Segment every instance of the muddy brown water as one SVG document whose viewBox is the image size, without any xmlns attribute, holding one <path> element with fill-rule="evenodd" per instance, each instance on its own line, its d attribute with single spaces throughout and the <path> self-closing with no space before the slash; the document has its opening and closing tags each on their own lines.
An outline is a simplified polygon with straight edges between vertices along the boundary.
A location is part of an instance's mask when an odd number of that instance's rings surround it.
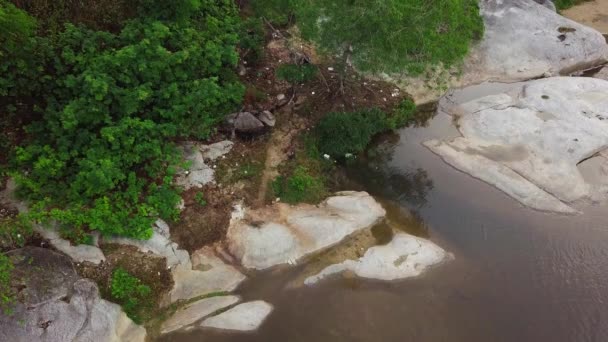
<svg viewBox="0 0 608 342">
<path fill-rule="evenodd" d="M 256 333 L 233 333 L 200 329 L 164 336 L 161 341 L 415 341 L 485 342 L 492 341 L 608 341 L 608 223 L 605 205 L 582 204 L 578 206 L 585 214 L 576 216 L 565 216 L 542 213 L 525 208 L 498 190 L 450 167 L 420 144 L 425 140 L 456 134 L 451 118 L 440 113 L 423 127 L 412 127 L 401 130 L 398 135 L 384 139 L 373 148 L 368 159 L 350 166 L 347 171 L 351 179 L 386 203 L 393 203 L 391 215 L 395 216 L 395 211 L 411 212 L 414 219 L 403 220 L 402 227 L 405 231 L 428 238 L 454 254 L 454 260 L 434 268 L 417 278 L 388 283 L 337 276 L 312 287 L 291 288 L 286 285 L 299 274 L 301 268 L 264 272 L 251 277 L 237 292 L 246 300 L 264 299 L 276 308 Z M 454 96 L 460 100 L 497 91 L 509 86 L 483 85 Z"/>
</svg>

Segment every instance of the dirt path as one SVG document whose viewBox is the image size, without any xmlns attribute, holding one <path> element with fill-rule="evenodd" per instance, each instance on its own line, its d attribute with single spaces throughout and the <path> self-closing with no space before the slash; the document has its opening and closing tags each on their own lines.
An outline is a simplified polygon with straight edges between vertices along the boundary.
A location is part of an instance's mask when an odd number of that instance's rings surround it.
<svg viewBox="0 0 608 342">
<path fill-rule="evenodd" d="M 566 10 L 562 11 L 562 15 L 570 19 L 593 28 L 605 35 L 608 34 L 608 0 L 596 0 L 583 3 Z"/>
<path fill-rule="evenodd" d="M 290 149 L 293 144 L 293 139 L 297 137 L 299 133 L 304 129 L 305 125 L 296 118 L 296 122 L 291 122 L 273 131 L 266 153 L 266 158 L 264 168 L 262 175 L 257 199 L 255 203 L 256 208 L 264 205 L 268 191 L 269 184 L 279 175 L 278 168 L 279 165 L 288 158 Z"/>
</svg>

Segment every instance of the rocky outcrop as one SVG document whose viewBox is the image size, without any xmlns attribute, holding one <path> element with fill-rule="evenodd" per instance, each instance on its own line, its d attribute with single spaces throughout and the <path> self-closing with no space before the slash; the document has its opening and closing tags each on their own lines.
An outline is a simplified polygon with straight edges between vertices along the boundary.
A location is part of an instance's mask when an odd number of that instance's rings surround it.
<svg viewBox="0 0 608 342">
<path fill-rule="evenodd" d="M 161 333 L 164 334 L 178 330 L 190 325 L 222 309 L 235 304 L 239 301 L 239 297 L 235 296 L 219 296 L 202 299 L 179 309 L 171 318 L 164 322 L 161 328 Z"/>
<path fill-rule="evenodd" d="M 350 271 L 360 277 L 382 280 L 386 281 L 406 278 L 418 276 L 426 269 L 447 259 L 448 255 L 445 251 L 438 246 L 427 240 L 403 233 L 397 233 L 387 245 L 373 247 L 368 249 L 362 258 L 355 260 L 347 260 L 341 263 L 328 266 L 318 274 L 308 278 L 303 282 L 307 285 L 311 285 L 330 275 L 340 273 L 346 271 Z"/>
<path fill-rule="evenodd" d="M 248 111 L 230 114 L 225 118 L 223 130 L 229 132 L 233 132 L 247 134 L 255 134 L 264 132 L 269 128 L 275 127 L 276 119 L 272 112 L 266 110 L 264 111 Z"/>
<path fill-rule="evenodd" d="M 457 118 L 456 125 L 463 136 L 448 141 L 430 140 L 424 144 L 453 166 L 495 186 L 527 206 L 539 210 L 566 213 L 576 213 L 575 209 L 566 204 L 585 199 L 597 199 L 605 196 L 606 187 L 589 184 L 578 169 L 578 163 L 608 148 L 608 81 L 591 78 L 558 77 L 527 82 L 510 92 L 488 96 L 446 109 Z"/>
<path fill-rule="evenodd" d="M 203 327 L 220 329 L 224 330 L 241 331 L 252 331 L 258 329 L 273 309 L 273 306 L 263 301 L 254 301 L 241 304 L 216 316 L 208 318 L 202 322 L 201 326 Z"/>
<path fill-rule="evenodd" d="M 227 233 L 227 244 L 230 252 L 240 264 L 247 268 L 256 269 L 264 269 L 281 264 L 293 264 L 306 255 L 319 251 L 336 244 L 346 237 L 358 231 L 372 226 L 385 216 L 385 210 L 368 194 L 364 192 L 342 192 L 326 200 L 318 206 L 303 204 L 292 206 L 285 204 L 277 203 L 272 206 L 258 210 L 249 210 L 234 216 Z"/>
<path fill-rule="evenodd" d="M 480 1 L 481 13 L 485 26 L 484 38 L 472 48 L 463 65 L 462 76 L 447 80 L 451 87 L 462 87 L 489 81 L 508 82 L 523 81 L 535 78 L 564 75 L 602 64 L 608 60 L 608 46 L 601 33 L 563 17 L 533 0 L 488 0 Z M 425 79 L 414 78 L 392 75 L 385 78 L 395 82 L 404 90 L 413 96 L 417 103 L 435 102 L 442 94 L 441 87 L 429 88 Z"/>
<path fill-rule="evenodd" d="M 145 329 L 134 324 L 122 311 L 120 306 L 101 299 L 96 284 L 89 280 L 78 277 L 69 258 L 48 249 L 28 247 L 8 253 L 16 266 L 15 280 L 21 290 L 18 294 L 18 302 L 11 316 L 0 315 L 0 341 L 33 341 L 56 342 L 72 341 L 95 342 L 144 341 L 146 337 Z"/>
<path fill-rule="evenodd" d="M 186 250 L 180 249 L 178 245 L 170 240 L 170 234 L 168 225 L 160 220 L 155 224 L 153 236 L 148 240 L 138 240 L 121 237 L 106 238 L 104 242 L 135 246 L 144 253 L 151 253 L 166 259 L 167 267 L 171 269 L 174 285 L 161 304 L 165 306 L 180 300 L 185 300 L 220 291 L 233 291 L 246 277 L 233 267 L 226 264 L 216 256 L 211 248 L 207 247 L 195 252 L 192 259 Z"/>
<path fill-rule="evenodd" d="M 190 163 L 188 169 L 181 172 L 176 178 L 176 184 L 187 190 L 193 188 L 201 188 L 205 185 L 214 182 L 214 178 L 215 172 L 213 166 L 207 164 L 205 160 L 212 161 L 229 153 L 233 145 L 232 141 L 223 141 L 209 145 L 204 145 L 192 142 L 183 144 L 181 147 L 185 160 Z"/>
</svg>

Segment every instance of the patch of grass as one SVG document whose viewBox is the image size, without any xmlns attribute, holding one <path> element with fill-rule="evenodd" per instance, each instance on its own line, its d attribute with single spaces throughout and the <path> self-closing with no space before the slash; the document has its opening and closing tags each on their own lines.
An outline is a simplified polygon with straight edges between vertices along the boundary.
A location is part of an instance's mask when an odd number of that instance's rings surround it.
<svg viewBox="0 0 608 342">
<path fill-rule="evenodd" d="M 33 236 L 33 229 L 29 219 L 23 214 L 13 217 L 0 218 L 0 249 L 8 250 L 23 247 L 28 240 Z"/>
<path fill-rule="evenodd" d="M 194 198 L 194 199 L 200 206 L 204 206 L 208 203 L 207 202 L 204 198 L 204 194 L 201 192 L 197 192 Z"/>
<path fill-rule="evenodd" d="M 592 0 L 554 0 L 555 7 L 559 10 L 564 10 L 574 6 Z"/>
<path fill-rule="evenodd" d="M 0 253 L 0 310 L 6 314 L 10 314 L 12 311 L 12 305 L 15 299 L 14 294 L 12 290 L 10 285 L 11 277 L 13 266 L 12 262 L 9 257 L 4 254 Z"/>
<path fill-rule="evenodd" d="M 284 202 L 294 204 L 302 202 L 311 203 L 316 203 L 326 196 L 326 192 L 325 187 L 322 179 L 312 174 L 309 169 L 304 166 L 298 166 L 290 176 L 279 176 L 273 181 L 272 186 L 275 196 L 279 197 Z"/>
<path fill-rule="evenodd" d="M 234 182 L 242 180 L 247 180 L 258 177 L 261 175 L 263 168 L 262 164 L 256 161 L 251 161 L 253 162 L 248 162 L 244 164 L 239 165 L 234 172 L 232 179 Z"/>
<path fill-rule="evenodd" d="M 125 312 L 134 322 L 139 324 L 145 320 L 147 311 L 151 311 L 150 302 L 151 289 L 148 285 L 142 284 L 140 279 L 132 275 L 122 268 L 118 268 L 113 271 L 110 283 L 111 295 L 113 300 L 120 304 Z"/>
<path fill-rule="evenodd" d="M 293 17 L 304 38 L 312 41 L 329 56 L 342 55 L 344 60 L 351 60 L 359 70 L 375 72 L 404 72 L 414 75 L 421 75 L 434 65 L 449 68 L 461 62 L 468 52 L 472 43 L 482 37 L 484 28 L 482 19 L 479 13 L 478 0 L 392 0 L 370 1 L 334 0 L 258 0 L 256 5 L 257 13 L 266 17 L 270 20 L 278 20 L 281 24 L 288 23 Z"/>
<path fill-rule="evenodd" d="M 309 64 L 304 64 L 300 65 L 294 64 L 282 64 L 277 68 L 276 73 L 277 78 L 284 80 L 292 84 L 296 84 L 305 83 L 313 79 L 317 74 L 318 70 L 316 66 Z"/>
</svg>

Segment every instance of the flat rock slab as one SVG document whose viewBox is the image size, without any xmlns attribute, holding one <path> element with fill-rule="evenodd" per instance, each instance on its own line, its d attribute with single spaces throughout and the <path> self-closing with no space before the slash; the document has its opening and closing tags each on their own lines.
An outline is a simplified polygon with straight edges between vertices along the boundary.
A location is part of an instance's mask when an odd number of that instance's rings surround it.
<svg viewBox="0 0 608 342">
<path fill-rule="evenodd" d="M 236 296 L 220 296 L 216 297 L 213 297 L 202 299 L 178 310 L 173 316 L 163 323 L 160 333 L 164 334 L 175 331 L 192 324 L 218 311 L 219 310 L 237 303 L 240 299 Z"/>
<path fill-rule="evenodd" d="M 605 39 L 600 32 L 559 15 L 555 11 L 532 0 L 485 0 L 480 2 L 481 13 L 485 26 L 484 36 L 480 42 L 472 48 L 463 65 L 462 76 L 448 80 L 451 88 L 469 86 L 487 81 L 508 82 L 524 81 L 541 77 L 564 75 L 602 64 L 608 59 L 608 46 Z M 392 75 L 385 77 L 394 81 L 404 90 L 413 96 L 417 103 L 435 102 L 442 94 L 441 87 L 434 89 L 427 87 L 427 79 Z"/>
<path fill-rule="evenodd" d="M 447 259 L 449 256 L 442 248 L 427 240 L 403 233 L 397 233 L 387 245 L 377 246 L 368 249 L 362 258 L 355 260 L 347 260 L 341 263 L 329 266 L 316 275 L 307 278 L 304 282 L 308 286 L 316 283 L 328 276 L 346 271 L 350 271 L 360 277 L 387 281 L 401 279 L 418 276 L 426 269 Z"/>
<path fill-rule="evenodd" d="M 280 203 L 257 210 L 250 210 L 240 214 L 238 219 L 234 215 L 227 233 L 227 245 L 231 253 L 244 267 L 254 269 L 264 269 L 281 264 L 293 264 L 306 255 L 322 250 L 338 243 L 346 237 L 358 231 L 372 226 L 384 217 L 386 212 L 370 195 L 364 192 L 342 192 L 326 200 L 317 206 L 304 204 L 293 206 Z"/>
<path fill-rule="evenodd" d="M 447 112 L 457 118 L 457 127 L 463 136 L 445 141 L 436 140 L 425 142 L 426 146 L 456 168 L 495 186 L 525 205 L 538 210 L 565 213 L 577 213 L 569 204 L 581 200 L 604 197 L 608 188 L 588 184 L 576 165 L 608 148 L 608 81 L 593 78 L 555 77 L 527 82 L 506 93 L 488 96 L 449 108 Z"/>
<path fill-rule="evenodd" d="M 202 322 L 201 326 L 204 327 L 236 331 L 253 331 L 258 329 L 273 309 L 273 306 L 263 301 L 254 301 L 241 304 L 219 315 L 208 318 Z"/>
</svg>

